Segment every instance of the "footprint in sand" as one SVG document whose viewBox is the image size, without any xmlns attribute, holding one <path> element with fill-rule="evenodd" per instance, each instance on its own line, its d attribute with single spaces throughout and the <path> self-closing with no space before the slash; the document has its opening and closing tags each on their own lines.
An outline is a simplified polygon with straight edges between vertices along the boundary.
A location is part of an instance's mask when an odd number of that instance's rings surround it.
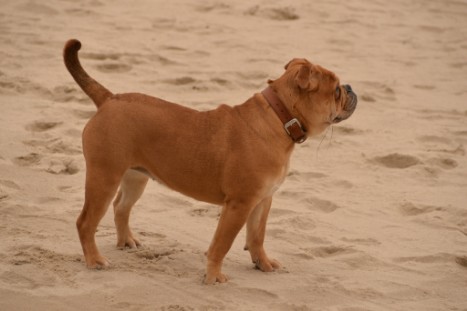
<svg viewBox="0 0 467 311">
<path fill-rule="evenodd" d="M 87 120 L 89 119 L 96 114 L 97 110 L 96 109 L 90 110 L 78 110 L 76 109 L 72 111 L 73 115 L 81 119 Z"/>
<path fill-rule="evenodd" d="M 252 70 L 254 71 L 240 72 L 235 73 L 233 78 L 236 83 L 246 88 L 256 88 L 261 87 L 268 78 L 268 74 L 265 72 L 256 70 Z"/>
<path fill-rule="evenodd" d="M 168 79 L 164 80 L 165 83 L 174 85 L 179 86 L 193 84 L 197 82 L 197 80 L 193 78 L 188 76 L 183 76 L 185 77 L 181 77 L 172 79 Z"/>
<path fill-rule="evenodd" d="M 308 249 L 305 249 L 305 252 L 313 257 L 326 258 L 338 256 L 352 253 L 356 252 L 354 250 L 348 247 L 334 246 L 323 246 L 321 247 L 312 248 Z"/>
<path fill-rule="evenodd" d="M 98 13 L 92 9 L 98 6 L 104 5 L 97 1 L 95 1 L 92 6 L 88 6 L 88 8 L 82 7 L 74 7 L 67 9 L 66 8 L 63 12 L 70 15 L 71 16 L 77 16 L 89 18 L 91 16 L 98 16 Z M 78 3 L 75 4 L 79 5 Z"/>
<path fill-rule="evenodd" d="M 113 258 L 113 269 L 121 271 L 139 271 L 138 273 L 144 274 L 150 271 L 180 277 L 180 276 L 193 275 L 196 273 L 194 267 L 191 269 L 182 269 L 173 265 L 172 261 L 187 251 L 188 247 L 181 244 L 176 241 L 169 241 L 165 239 L 161 240 L 158 236 L 157 247 L 148 246 L 144 246 L 132 249 L 125 248 L 123 253 L 119 254 Z M 193 250 L 190 254 L 195 254 L 200 257 L 203 257 L 202 253 Z M 142 270 L 140 265 L 144 265 L 145 268 Z M 123 249 L 115 250 L 121 252 Z"/>
<path fill-rule="evenodd" d="M 340 125 L 341 126 L 335 127 L 334 132 L 335 130 L 336 134 L 342 135 L 359 135 L 364 133 L 364 131 L 356 129 L 352 127 L 348 126 L 344 126 Z"/>
<path fill-rule="evenodd" d="M 381 245 L 381 241 L 380 243 L 378 240 L 371 238 L 349 238 L 343 237 L 345 238 L 341 238 L 342 241 L 353 244 L 368 246 L 374 246 Z"/>
<path fill-rule="evenodd" d="M 244 287 L 239 290 L 242 291 L 245 296 L 249 296 L 252 298 L 248 299 L 248 300 L 252 299 L 262 301 L 270 301 L 270 300 L 279 298 L 279 295 L 278 295 L 272 291 L 266 290 L 261 288 L 251 287 Z M 276 270 L 275 274 L 276 273 L 283 273 L 283 272 L 287 273 L 287 271 L 284 271 L 285 267 L 280 268 L 282 269 Z"/>
<path fill-rule="evenodd" d="M 161 239 L 163 239 L 167 238 L 167 236 L 163 234 L 159 233 L 143 231 L 138 232 L 139 235 L 146 237 Z"/>
<path fill-rule="evenodd" d="M 20 190 L 21 189 L 19 185 L 12 181 L 8 180 L 0 180 L 0 186 L 3 186 L 12 189 L 16 190 Z"/>
<path fill-rule="evenodd" d="M 208 217 L 212 218 L 217 219 L 220 217 L 220 210 L 218 206 L 208 205 L 199 207 L 194 208 L 189 212 L 191 216 L 200 217 Z"/>
<path fill-rule="evenodd" d="M 454 62 L 450 64 L 450 67 L 457 69 L 464 69 L 464 67 L 467 67 L 467 62 L 463 61 L 459 61 L 461 62 Z"/>
<path fill-rule="evenodd" d="M 52 174 L 59 174 L 72 175 L 78 173 L 80 169 L 77 166 L 72 159 L 66 159 L 62 160 L 50 160 L 49 166 L 45 171 Z M 34 166 L 39 164 L 42 158 L 41 154 L 35 153 L 30 153 L 30 154 L 23 156 L 16 157 L 13 161 L 16 165 L 23 167 Z"/>
<path fill-rule="evenodd" d="M 451 254 L 445 253 L 436 253 L 438 254 L 428 255 L 414 256 L 402 257 L 398 257 L 393 259 L 394 262 L 405 263 L 414 263 L 412 262 L 428 264 L 435 263 L 442 263 L 456 261 L 457 257 Z"/>
<path fill-rule="evenodd" d="M 465 268 L 467 268 L 467 256 L 459 256 L 455 258 L 455 262 L 461 266 Z"/>
<path fill-rule="evenodd" d="M 362 94 L 361 99 L 367 102 L 375 102 L 379 99 L 394 101 L 396 100 L 396 93 L 393 88 L 383 83 L 376 82 L 372 81 L 365 81 L 362 83 L 368 91 L 366 93 Z"/>
<path fill-rule="evenodd" d="M 406 155 L 397 153 L 393 153 L 385 156 L 375 157 L 371 160 L 370 161 L 379 165 L 389 168 L 404 169 L 421 163 L 421 161 L 416 157 L 410 155 Z"/>
<path fill-rule="evenodd" d="M 69 286 L 73 284 L 73 278 L 81 268 L 78 264 L 81 260 L 81 255 L 72 255 L 62 254 L 36 246 L 27 245 L 17 246 L 11 249 L 12 254 L 9 264 L 16 266 L 21 266 L 23 265 L 34 266 L 36 271 L 41 271 L 32 279 L 20 270 L 16 270 L 19 272 L 7 272 L 0 276 L 4 280 L 9 280 L 9 281 L 28 288 L 34 288 L 46 286 L 55 286 L 58 280 Z M 57 266 L 57 262 L 63 263 Z M 27 269 L 23 271 L 29 271 Z"/>
<path fill-rule="evenodd" d="M 399 206 L 399 210 L 402 215 L 407 216 L 416 216 L 418 215 L 430 213 L 434 211 L 444 211 L 444 208 L 435 206 L 427 205 L 417 205 L 413 203 L 409 202 L 405 202 Z"/>
<path fill-rule="evenodd" d="M 37 276 L 33 277 L 23 275 L 18 272 L 12 271 L 6 271 L 0 274 L 0 278 L 5 282 L 13 286 L 25 289 L 35 289 L 41 286 L 38 283 Z M 52 286 L 54 281 L 50 279 L 48 280 L 40 280 L 45 281 L 43 285 L 48 285 Z M 25 262 L 18 261 L 15 265 L 25 264 Z"/>
<path fill-rule="evenodd" d="M 189 76 L 185 76 L 181 77 L 172 79 L 167 79 L 163 80 L 163 82 L 171 85 L 178 86 L 191 86 L 192 90 L 203 91 L 207 91 L 209 88 L 207 81 L 198 80 L 193 78 Z"/>
<path fill-rule="evenodd" d="M 419 113 L 421 118 L 428 120 L 433 120 L 437 121 L 442 120 L 448 120 L 457 121 L 464 120 L 466 113 L 465 111 L 452 110 L 430 109 L 420 109 L 416 111 Z"/>
<path fill-rule="evenodd" d="M 293 215 L 295 216 L 290 216 L 273 222 L 276 224 L 280 224 L 281 227 L 288 228 L 290 227 L 301 231 L 311 231 L 315 229 L 316 228 L 316 224 L 314 220 L 310 217 L 307 217 L 303 215 Z"/>
<path fill-rule="evenodd" d="M 156 249 L 146 249 L 142 248 L 144 249 L 136 249 L 129 252 L 133 252 L 138 258 L 143 258 L 149 260 L 156 260 L 154 261 L 160 260 L 165 257 L 169 258 L 170 259 L 172 255 L 183 251 L 184 250 L 170 249 L 163 249 L 165 248 L 154 250 Z"/>
<path fill-rule="evenodd" d="M 28 93 L 31 94 L 38 95 L 43 98 L 51 98 L 52 93 L 49 89 L 35 82 L 33 82 L 27 78 L 23 77 L 12 76 L 4 75 L 0 75 L 0 94 L 13 94 L 15 95 L 20 94 L 24 94 Z"/>
<path fill-rule="evenodd" d="M 41 150 L 45 150 L 49 152 L 49 153 L 58 154 L 74 155 L 83 153 L 80 146 L 73 147 L 70 143 L 65 142 L 59 138 L 52 138 L 54 139 L 42 140 L 31 140 L 23 141 L 23 144 L 40 149 Z"/>
<path fill-rule="evenodd" d="M 74 161 L 70 159 L 66 159 L 64 160 L 53 160 L 51 161 L 49 166 L 46 170 L 46 172 L 53 174 L 60 175 L 73 175 L 79 172 L 79 168 L 78 167 L 74 162 Z"/>
<path fill-rule="evenodd" d="M 293 170 L 290 170 L 287 176 L 287 178 L 294 181 L 309 182 L 320 178 L 324 178 L 328 177 L 328 175 L 318 172 L 310 172 L 312 171 L 305 172 L 292 169 Z"/>
<path fill-rule="evenodd" d="M 424 136 L 417 137 L 417 140 L 425 144 L 430 145 L 437 145 L 442 144 L 449 145 L 453 142 L 449 139 L 450 138 L 444 137 L 433 135 L 422 135 Z"/>
<path fill-rule="evenodd" d="M 128 53 L 123 54 L 117 53 L 87 53 L 82 55 L 84 59 L 89 59 L 97 61 L 98 64 L 94 66 L 98 70 L 105 73 L 123 73 L 131 71 L 133 69 L 133 65 L 139 65 L 147 63 L 153 64 L 154 63 L 158 63 L 162 65 L 173 65 L 178 63 L 163 56 L 156 54 L 150 54 Z"/>
<path fill-rule="evenodd" d="M 311 210 L 326 213 L 331 213 L 342 207 L 332 202 L 327 200 L 323 200 L 315 197 L 308 197 L 300 200 L 305 203 L 306 207 Z"/>
<path fill-rule="evenodd" d="M 131 71 L 132 67 L 132 66 L 122 63 L 106 63 L 104 64 L 100 64 L 96 66 L 96 69 L 102 72 L 107 73 L 123 73 Z"/>
<path fill-rule="evenodd" d="M 428 163 L 435 165 L 442 168 L 443 169 L 453 169 L 457 167 L 458 165 L 457 161 L 453 160 L 455 159 L 448 158 L 441 157 L 437 158 L 433 158 L 428 160 Z"/>
<path fill-rule="evenodd" d="M 216 3 L 212 4 L 201 4 L 195 7 L 195 10 L 199 12 L 205 13 L 214 11 L 218 12 L 219 11 L 227 11 L 231 10 L 231 6 L 227 4 L 223 3 Z"/>
<path fill-rule="evenodd" d="M 360 98 L 361 100 L 367 102 L 376 102 L 376 100 L 374 96 L 373 96 L 365 93 L 360 96 Z"/>
<path fill-rule="evenodd" d="M 62 124 L 64 122 L 46 121 L 34 121 L 34 122 L 27 125 L 26 128 L 28 130 L 34 132 L 42 132 L 50 130 Z"/>
<path fill-rule="evenodd" d="M 160 307 L 160 310 L 163 311 L 192 311 L 196 310 L 196 309 L 190 306 L 175 304 L 172 304 L 168 305 Z M 216 306 L 212 308 L 212 310 L 216 310 L 218 309 Z M 211 310 L 210 306 L 209 308 L 208 306 L 207 310 Z M 128 309 L 129 305 L 128 307 L 124 309 Z"/>
<path fill-rule="evenodd" d="M 0 180 L 0 202 L 7 200 L 10 196 L 8 195 L 13 191 L 19 190 L 21 189 L 19 185 L 18 185 L 14 182 L 10 180 Z M 7 190 L 3 188 L 8 188 L 11 190 Z"/>
<path fill-rule="evenodd" d="M 80 129 L 75 128 L 71 128 L 67 130 L 63 133 L 70 137 L 75 138 L 77 138 L 80 142 L 81 140 L 82 134 L 82 130 Z"/>
<path fill-rule="evenodd" d="M 301 17 L 295 12 L 295 9 L 291 7 L 269 8 L 264 8 L 258 5 L 257 5 L 248 9 L 245 13 L 245 15 L 258 16 L 266 18 L 277 21 L 288 21 L 297 20 Z"/>
<path fill-rule="evenodd" d="M 215 77 L 213 78 L 211 78 L 210 81 L 220 86 L 229 87 L 227 86 L 232 86 L 232 83 L 228 80 L 223 78 Z"/>
<path fill-rule="evenodd" d="M 14 160 L 14 163 L 19 166 L 25 167 L 26 166 L 37 165 L 40 161 L 42 157 L 42 156 L 37 153 L 29 153 L 28 155 L 16 157 Z"/>
<path fill-rule="evenodd" d="M 434 90 L 436 87 L 433 85 L 418 85 L 417 84 L 413 85 L 414 88 L 424 90 Z"/>
<path fill-rule="evenodd" d="M 157 63 L 161 65 L 167 66 L 172 65 L 180 65 L 180 63 L 178 62 L 163 56 L 156 54 L 152 54 L 145 56 L 145 58 L 148 62 L 152 64 Z M 209 53 L 205 53 L 208 55 L 209 55 Z"/>
<path fill-rule="evenodd" d="M 440 152 L 454 154 L 463 156 L 466 154 L 464 146 L 457 141 L 457 139 L 450 139 L 446 137 L 442 136 L 430 135 L 424 135 L 416 138 L 416 139 L 423 144 L 428 151 Z M 458 132 L 453 132 L 454 135 L 462 137 L 467 137 L 467 131 L 462 131 Z"/>
<path fill-rule="evenodd" d="M 104 60 L 118 61 L 122 56 L 122 54 L 116 53 L 98 53 L 84 52 L 79 55 L 84 59 L 97 60 L 101 61 Z"/>
<path fill-rule="evenodd" d="M 301 196 L 302 198 L 298 201 L 304 204 L 309 210 L 322 212 L 325 213 L 331 213 L 342 207 L 330 201 L 317 198 L 318 197 L 311 196 L 307 193 L 303 192 L 291 191 L 283 190 L 278 192 L 278 196 L 282 198 L 288 199 L 292 197 L 296 197 Z M 343 188 L 350 188 L 354 186 L 346 181 L 340 181 L 336 183 Z"/>
<path fill-rule="evenodd" d="M 5 193 L 4 194 L 0 188 L 0 202 L 7 200 L 9 197 L 9 195 Z"/>
<path fill-rule="evenodd" d="M 76 87 L 72 87 L 67 85 L 62 85 L 54 88 L 52 94 L 52 98 L 54 101 L 63 103 L 70 102 L 83 102 L 88 100 L 88 97 L 80 90 Z"/>
<path fill-rule="evenodd" d="M 162 45 L 160 48 L 160 49 L 165 50 L 172 52 L 186 52 L 187 50 L 186 48 L 178 46 L 172 45 Z M 198 51 L 204 56 L 209 56 L 210 54 L 209 52 L 203 51 Z"/>
</svg>

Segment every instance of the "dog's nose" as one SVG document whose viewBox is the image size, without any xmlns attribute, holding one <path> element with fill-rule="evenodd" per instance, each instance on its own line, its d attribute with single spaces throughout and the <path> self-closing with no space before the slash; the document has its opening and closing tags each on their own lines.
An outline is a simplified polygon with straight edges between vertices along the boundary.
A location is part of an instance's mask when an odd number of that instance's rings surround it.
<svg viewBox="0 0 467 311">
<path fill-rule="evenodd" d="M 357 97 L 356 93 L 354 93 L 350 85 L 345 85 L 343 86 L 347 93 L 349 99 L 344 108 L 347 111 L 352 112 L 355 110 L 357 103 Z"/>
<path fill-rule="evenodd" d="M 332 123 L 338 123 L 350 117 L 353 113 L 356 107 L 357 103 L 357 96 L 353 91 L 350 85 L 342 85 L 345 90 L 347 94 L 347 99 L 344 105 L 343 110 L 340 114 L 333 119 Z"/>
<path fill-rule="evenodd" d="M 353 91 L 350 85 L 345 85 L 343 86 L 347 93 L 353 93 Z"/>
</svg>

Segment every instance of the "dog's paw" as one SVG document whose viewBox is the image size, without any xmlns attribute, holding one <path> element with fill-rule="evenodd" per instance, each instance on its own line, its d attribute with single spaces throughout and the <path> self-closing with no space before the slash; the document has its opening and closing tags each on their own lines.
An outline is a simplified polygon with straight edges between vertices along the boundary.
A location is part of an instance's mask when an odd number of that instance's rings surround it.
<svg viewBox="0 0 467 311">
<path fill-rule="evenodd" d="M 258 259 L 254 262 L 255 266 L 255 268 L 260 270 L 264 272 L 271 272 L 277 269 L 281 268 L 281 264 L 276 260 L 267 258 L 268 257 L 265 257 L 261 259 Z"/>
<path fill-rule="evenodd" d="M 106 258 L 102 256 L 98 256 L 98 257 L 87 259 L 86 260 L 86 264 L 89 269 L 93 269 L 100 270 L 108 268 L 110 265 L 110 261 L 106 259 Z"/>
<path fill-rule="evenodd" d="M 207 285 L 213 285 L 217 283 L 225 283 L 228 281 L 228 277 L 224 274 L 220 273 L 216 274 L 206 274 L 204 280 L 204 284 Z"/>
<path fill-rule="evenodd" d="M 117 249 L 123 250 L 127 248 L 132 249 L 140 248 L 143 245 L 135 238 L 131 237 L 127 237 L 126 239 L 120 241 L 120 239 L 117 243 Z"/>
</svg>

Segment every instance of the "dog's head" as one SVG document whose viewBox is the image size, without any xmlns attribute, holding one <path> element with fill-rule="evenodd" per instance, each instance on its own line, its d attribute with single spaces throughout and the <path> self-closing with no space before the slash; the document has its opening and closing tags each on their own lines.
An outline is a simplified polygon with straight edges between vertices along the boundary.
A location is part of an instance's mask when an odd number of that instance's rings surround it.
<svg viewBox="0 0 467 311">
<path fill-rule="evenodd" d="M 305 59 L 294 59 L 285 66 L 286 72 L 278 79 L 274 81 L 270 80 L 269 83 L 276 92 L 292 114 L 297 117 L 304 126 L 307 131 L 307 136 L 314 136 L 324 131 L 328 126 L 342 121 L 350 117 L 356 108 L 357 102 L 357 96 L 349 85 L 341 85 L 337 76 L 332 72 L 318 65 L 314 65 Z"/>
</svg>

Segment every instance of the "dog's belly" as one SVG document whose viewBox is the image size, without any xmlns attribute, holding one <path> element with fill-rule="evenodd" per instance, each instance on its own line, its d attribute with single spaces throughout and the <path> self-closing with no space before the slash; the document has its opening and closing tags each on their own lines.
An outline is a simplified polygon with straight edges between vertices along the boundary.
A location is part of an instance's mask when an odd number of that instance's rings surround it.
<svg viewBox="0 0 467 311">
<path fill-rule="evenodd" d="M 147 175 L 154 180 L 178 192 L 198 200 L 214 204 L 222 204 L 225 200 L 225 195 L 221 188 L 220 180 L 213 171 L 206 171 L 202 174 L 201 170 L 194 170 L 193 168 L 186 165 L 179 165 L 183 162 L 176 161 L 171 165 L 164 161 L 159 162 L 157 162 L 147 164 L 144 169 L 137 169 L 140 171 L 147 171 Z"/>
</svg>

